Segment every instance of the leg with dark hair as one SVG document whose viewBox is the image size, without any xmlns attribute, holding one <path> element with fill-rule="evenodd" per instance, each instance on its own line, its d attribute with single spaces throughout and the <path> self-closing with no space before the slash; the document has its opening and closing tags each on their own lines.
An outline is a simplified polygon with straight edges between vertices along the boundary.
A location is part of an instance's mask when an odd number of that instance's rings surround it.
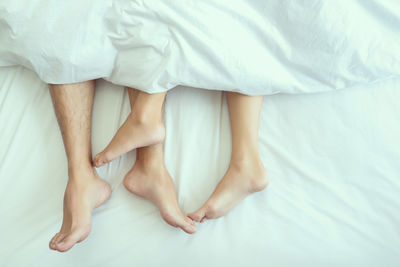
<svg viewBox="0 0 400 267">
<path fill-rule="evenodd" d="M 109 199 L 111 192 L 109 184 L 102 180 L 97 174 L 91 163 L 91 125 L 92 109 L 95 84 L 94 80 L 80 83 L 63 85 L 50 85 L 50 89 L 55 111 L 61 132 L 68 161 L 68 174 L 69 178 L 64 197 L 64 209 L 63 221 L 61 229 L 52 239 L 49 244 L 50 248 L 58 251 L 63 252 L 68 250 L 77 243 L 85 239 L 89 234 L 91 230 L 91 211 Z"/>
</svg>

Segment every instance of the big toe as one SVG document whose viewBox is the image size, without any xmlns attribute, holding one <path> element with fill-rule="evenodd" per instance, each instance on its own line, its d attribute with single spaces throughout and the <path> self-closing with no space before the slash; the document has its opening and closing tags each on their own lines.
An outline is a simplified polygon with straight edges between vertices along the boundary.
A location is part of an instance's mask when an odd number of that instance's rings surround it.
<svg viewBox="0 0 400 267">
<path fill-rule="evenodd" d="M 64 236 L 63 234 L 59 233 L 58 233 L 55 235 L 54 236 L 49 243 L 49 245 L 50 249 L 56 250 L 54 249 L 56 249 L 56 245 Z"/>
<path fill-rule="evenodd" d="M 104 152 L 101 152 L 95 156 L 94 160 L 93 160 L 95 168 L 96 167 L 100 167 L 109 162 L 109 157 L 107 157 L 107 152 L 103 151 Z"/>
<path fill-rule="evenodd" d="M 189 234 L 193 234 L 197 231 L 196 227 L 194 223 L 190 218 L 186 217 L 184 217 L 184 219 L 182 223 L 179 226 L 182 230 Z"/>
<path fill-rule="evenodd" d="M 206 212 L 204 208 L 201 208 L 195 212 L 188 214 L 188 217 L 194 221 L 199 222 L 201 222 L 205 217 Z"/>
<path fill-rule="evenodd" d="M 56 242 L 55 249 L 61 252 L 65 252 L 72 248 L 75 244 L 86 238 L 87 234 L 85 237 L 80 231 L 76 231 L 67 235 L 57 243 Z"/>
</svg>

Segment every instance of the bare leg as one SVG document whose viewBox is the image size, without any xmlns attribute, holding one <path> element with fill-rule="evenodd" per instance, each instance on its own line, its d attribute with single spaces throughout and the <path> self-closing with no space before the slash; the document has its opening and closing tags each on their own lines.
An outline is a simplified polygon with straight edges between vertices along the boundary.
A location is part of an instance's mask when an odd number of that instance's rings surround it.
<svg viewBox="0 0 400 267">
<path fill-rule="evenodd" d="M 189 217 L 196 221 L 201 222 L 207 219 L 214 219 L 223 216 L 243 199 L 251 193 L 263 190 L 268 184 L 267 175 L 259 155 L 258 144 L 258 134 L 260 114 L 263 96 L 248 96 L 236 93 L 228 92 L 227 99 L 229 108 L 232 134 L 232 153 L 229 168 L 222 180 L 220 181 L 212 195 L 200 209 L 193 213 L 189 214 Z"/>
<path fill-rule="evenodd" d="M 174 184 L 164 164 L 163 149 L 163 143 L 159 143 L 147 147 L 137 148 L 137 155 L 135 164 L 125 177 L 124 182 L 125 187 L 131 192 L 137 195 L 147 199 L 154 203 L 158 208 L 164 220 L 169 224 L 175 227 L 179 227 L 186 232 L 191 234 L 197 231 L 192 220 L 184 215 L 181 210 L 178 203 Z M 139 110 L 141 98 L 140 95 L 145 94 L 134 89 L 128 88 L 132 110 Z"/>
<path fill-rule="evenodd" d="M 64 85 L 50 85 L 50 91 L 63 140 L 68 161 L 68 172 L 69 178 L 64 197 L 64 210 L 63 221 L 61 229 L 52 239 L 49 244 L 50 248 L 62 252 L 69 250 L 72 246 L 86 238 L 90 232 L 91 228 L 91 211 L 105 202 L 109 199 L 111 192 L 110 186 L 98 176 L 96 171 L 91 164 L 91 121 L 95 82 L 93 81 Z"/>
<path fill-rule="evenodd" d="M 162 122 L 162 108 L 166 94 L 167 93 L 151 94 L 141 92 L 136 95 L 137 99 L 137 104 L 132 107 L 132 110 L 125 122 L 119 129 L 107 147 L 94 158 L 94 166 L 99 167 L 113 160 L 119 156 L 132 150 L 137 148 L 159 143 L 163 141 L 165 136 L 165 128 Z"/>
</svg>

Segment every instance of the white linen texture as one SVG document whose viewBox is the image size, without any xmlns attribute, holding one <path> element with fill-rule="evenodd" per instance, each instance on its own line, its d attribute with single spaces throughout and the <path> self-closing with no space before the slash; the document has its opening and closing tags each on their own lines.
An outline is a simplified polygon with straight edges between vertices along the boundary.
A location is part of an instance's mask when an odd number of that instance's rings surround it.
<svg viewBox="0 0 400 267">
<path fill-rule="evenodd" d="M 55 0 L 26 0 L 4 1 L 0 1 L 0 66 L 22 65 L 35 71 L 44 82 L 57 84 L 70 83 L 100 78 L 104 78 L 118 85 L 130 86 L 151 93 L 165 91 L 180 85 L 209 89 L 236 91 L 252 95 L 263 95 L 279 93 L 310 93 L 340 89 L 398 77 L 400 71 L 400 2 L 396 0 L 348 0 L 326 1 L 321 0 L 289 1 L 275 0 L 187 1 L 183 0 L 147 1 L 106 0 L 102 1 L 80 0 L 61 1 Z"/>
</svg>

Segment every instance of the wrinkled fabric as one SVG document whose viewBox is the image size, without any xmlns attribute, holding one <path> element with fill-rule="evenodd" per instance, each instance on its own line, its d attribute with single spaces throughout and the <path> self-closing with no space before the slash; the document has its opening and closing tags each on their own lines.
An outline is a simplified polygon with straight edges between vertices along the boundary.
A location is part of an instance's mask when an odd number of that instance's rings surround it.
<svg viewBox="0 0 400 267">
<path fill-rule="evenodd" d="M 114 0 L 98 1 L 81 0 L 61 1 L 27 0 L 5 1 L 0 2 L 0 66 L 20 64 L 33 70 L 47 83 L 70 83 L 99 78 L 104 78 L 116 84 L 134 87 L 150 93 L 165 91 L 180 85 L 199 88 L 236 91 L 252 95 L 282 93 L 309 93 L 347 88 L 358 85 L 399 77 L 400 69 L 400 0 L 348 0 L 328 1 L 318 0 L 296 1 L 268 0 L 194 1 L 173 0 L 157 1 L 139 1 Z"/>
<path fill-rule="evenodd" d="M 223 217 L 197 225 L 197 232 L 190 236 L 164 222 L 155 204 L 127 192 L 122 181 L 135 162 L 136 151 L 132 151 L 97 169 L 99 176 L 112 185 L 113 191 L 111 199 L 93 212 L 93 228 L 88 238 L 63 255 L 48 249 L 48 242 L 61 227 L 63 195 L 68 176 L 68 166 L 61 136 L 47 86 L 31 71 L 20 67 L 0 68 L 0 267 L 69 267 L 82 266 L 117 267 L 121 266 L 172 267 L 297 267 L 301 266 L 346 267 L 399 267 L 400 257 L 400 163 L 400 89 L 400 79 L 382 82 L 349 90 L 310 95 L 287 95 L 281 94 L 265 97 L 261 112 L 259 136 L 259 152 L 271 182 L 266 190 L 249 196 Z M 231 136 L 227 101 L 220 92 L 179 87 L 168 93 L 165 108 L 166 138 L 164 145 L 165 164 L 175 185 L 179 204 L 185 214 L 195 211 L 207 200 L 228 168 L 231 155 Z M 130 112 L 129 96 L 122 87 L 98 80 L 93 108 L 92 141 L 93 155 L 103 150 Z"/>
</svg>

